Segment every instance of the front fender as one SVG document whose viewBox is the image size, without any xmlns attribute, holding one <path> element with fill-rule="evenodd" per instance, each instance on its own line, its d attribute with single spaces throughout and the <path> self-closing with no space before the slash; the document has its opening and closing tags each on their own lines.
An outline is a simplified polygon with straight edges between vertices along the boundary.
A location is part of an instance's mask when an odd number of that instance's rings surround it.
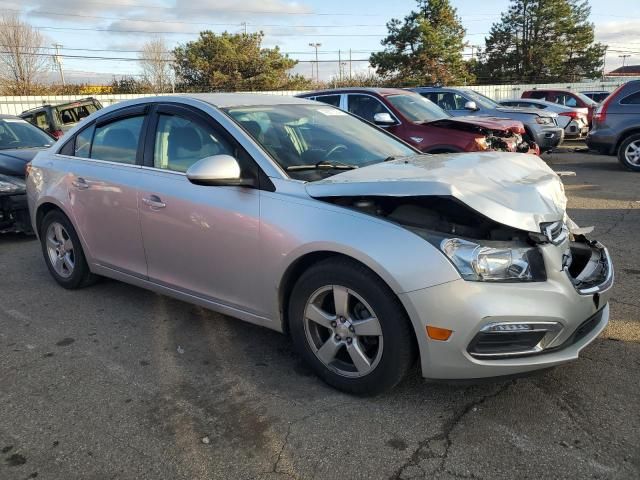
<svg viewBox="0 0 640 480">
<path fill-rule="evenodd" d="M 270 318 L 279 318 L 281 311 L 279 292 L 282 280 L 290 267 L 307 254 L 318 252 L 333 252 L 352 258 L 371 269 L 397 294 L 416 290 L 460 279 L 459 274 L 442 253 L 426 241 L 410 231 L 383 219 L 314 199 L 295 199 L 275 193 L 263 193 L 261 203 L 261 241 L 264 261 L 261 269 L 268 298 L 264 298 Z"/>
</svg>

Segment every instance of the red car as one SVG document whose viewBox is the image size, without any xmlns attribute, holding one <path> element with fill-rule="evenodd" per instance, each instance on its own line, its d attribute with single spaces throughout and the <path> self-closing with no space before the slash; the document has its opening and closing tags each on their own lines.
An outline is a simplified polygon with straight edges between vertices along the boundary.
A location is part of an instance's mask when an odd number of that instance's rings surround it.
<svg viewBox="0 0 640 480">
<path fill-rule="evenodd" d="M 493 117 L 454 117 L 430 101 L 416 93 L 402 89 L 384 88 L 343 88 L 306 93 L 298 96 L 327 103 L 349 112 L 379 126 L 426 153 L 442 153 L 496 150 L 540 154 L 536 144 L 523 141 L 522 136 L 525 132 L 523 124 L 518 121 Z"/>
<path fill-rule="evenodd" d="M 569 90 L 557 89 L 535 89 L 523 92 L 520 98 L 529 98 L 545 100 L 554 103 L 570 107 L 587 108 L 587 116 L 589 125 L 591 125 L 594 112 L 598 105 L 594 100 L 579 92 L 574 92 Z"/>
</svg>

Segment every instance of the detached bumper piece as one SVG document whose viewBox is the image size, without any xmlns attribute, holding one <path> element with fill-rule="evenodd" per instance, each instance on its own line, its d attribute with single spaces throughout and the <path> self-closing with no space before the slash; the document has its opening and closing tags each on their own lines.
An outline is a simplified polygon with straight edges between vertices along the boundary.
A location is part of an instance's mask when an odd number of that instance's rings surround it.
<svg viewBox="0 0 640 480">
<path fill-rule="evenodd" d="M 613 285 L 614 279 L 614 271 L 612 262 L 609 254 L 607 250 L 603 245 L 596 241 L 589 241 L 585 240 L 571 242 L 570 247 L 570 263 L 566 269 L 568 275 L 580 295 L 593 295 L 598 294 L 607 290 Z"/>
</svg>

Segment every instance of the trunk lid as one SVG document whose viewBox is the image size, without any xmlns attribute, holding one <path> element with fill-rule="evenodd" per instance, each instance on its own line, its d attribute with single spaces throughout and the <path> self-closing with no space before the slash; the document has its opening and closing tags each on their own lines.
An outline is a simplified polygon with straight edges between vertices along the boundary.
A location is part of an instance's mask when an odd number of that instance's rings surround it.
<svg viewBox="0 0 640 480">
<path fill-rule="evenodd" d="M 398 159 L 344 172 L 306 185 L 307 192 L 311 197 L 364 196 L 451 196 L 483 215 L 502 224 L 530 232 L 540 232 L 540 223 L 560 221 L 565 217 L 566 199 L 561 180 L 542 160 L 533 155 L 497 152 L 479 152 L 475 153 L 428 155 L 418 155 Z"/>
</svg>

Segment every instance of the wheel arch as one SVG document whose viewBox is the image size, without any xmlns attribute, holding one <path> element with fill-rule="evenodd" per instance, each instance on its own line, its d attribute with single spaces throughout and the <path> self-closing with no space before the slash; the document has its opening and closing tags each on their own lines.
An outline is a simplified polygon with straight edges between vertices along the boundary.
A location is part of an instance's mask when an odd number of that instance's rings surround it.
<svg viewBox="0 0 640 480">
<path fill-rule="evenodd" d="M 39 238 L 42 222 L 44 218 L 50 211 L 57 210 L 64 214 L 73 224 L 73 220 L 64 209 L 61 205 L 54 201 L 48 200 L 44 200 L 37 206 L 34 219 L 35 223 L 36 230 L 36 234 Z"/>
<path fill-rule="evenodd" d="M 286 269 L 279 284 L 278 293 L 278 304 L 280 312 L 283 333 L 289 333 L 289 325 L 288 310 L 292 292 L 296 283 L 303 274 L 309 269 L 320 262 L 332 258 L 340 258 L 350 262 L 356 263 L 372 272 L 377 277 L 386 285 L 395 297 L 411 324 L 411 318 L 403 303 L 397 295 L 397 286 L 392 284 L 384 278 L 389 276 L 377 270 L 361 260 L 345 253 L 331 250 L 319 250 L 306 253 L 295 259 Z"/>
<path fill-rule="evenodd" d="M 619 135 L 615 145 L 614 154 L 617 155 L 622 144 L 629 136 L 637 134 L 640 134 L 640 127 L 630 127 Z"/>
</svg>

